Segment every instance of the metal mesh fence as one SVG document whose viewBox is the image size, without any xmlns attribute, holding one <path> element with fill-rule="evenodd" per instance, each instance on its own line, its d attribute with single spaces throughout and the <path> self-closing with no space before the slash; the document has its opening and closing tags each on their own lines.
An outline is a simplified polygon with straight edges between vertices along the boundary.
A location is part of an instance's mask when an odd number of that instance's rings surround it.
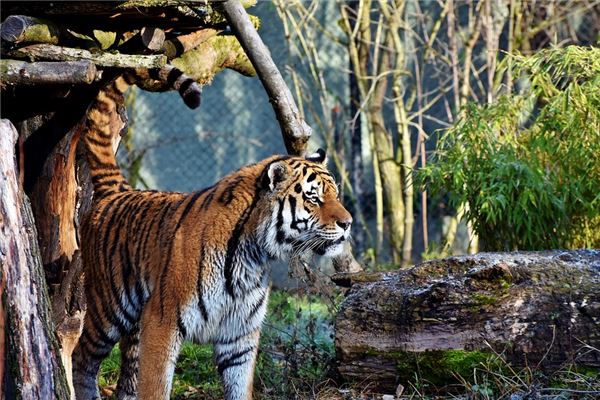
<svg viewBox="0 0 600 400">
<path fill-rule="evenodd" d="M 126 170 L 136 176 L 136 187 L 188 192 L 211 185 L 228 173 L 242 166 L 285 151 L 279 127 L 266 93 L 258 78 L 249 78 L 228 70 L 217 75 L 212 83 L 204 87 L 201 107 L 197 110 L 188 110 L 176 93 L 150 93 L 137 89 L 129 95 L 130 134 L 120 152 L 119 157 Z M 250 11 L 261 19 L 262 25 L 259 32 L 292 90 L 302 92 L 300 108 L 306 113 L 305 118 L 315 131 L 309 148 L 323 147 L 337 154 L 348 171 L 350 162 L 350 133 L 353 117 L 350 112 L 348 52 L 342 43 L 344 35 L 338 27 L 339 9 L 336 1 L 309 2 L 320 6 L 314 8 L 313 16 L 323 26 L 334 32 L 333 39 L 314 32 L 310 39 L 319 57 L 320 70 L 318 80 L 300 57 L 301 52 L 293 52 L 284 35 L 286 31 L 273 3 L 269 1 L 261 1 Z M 362 159 L 365 187 L 360 203 L 365 223 L 362 239 L 357 248 L 365 250 L 370 244 L 367 233 L 374 235 L 375 204 L 369 141 L 363 120 Z M 559 36 L 571 39 L 571 43 L 590 44 L 597 43 L 599 13 L 568 15 L 576 31 L 563 32 Z M 447 106 L 441 101 L 429 111 L 433 121 L 447 121 Z M 434 135 L 440 125 L 426 120 L 423 128 Z M 435 138 L 426 143 L 428 152 L 434 147 Z M 430 218 L 441 219 L 444 213 L 438 205 L 438 215 Z M 431 78 L 425 84 L 435 86 L 439 80 Z M 437 7 L 435 3 L 421 2 L 423 6 Z M 440 237 L 443 223 L 436 221 Z M 474 60 L 476 64 L 483 61 L 482 54 Z M 548 37 L 535 45 L 544 46 Z M 412 130 L 413 144 L 418 131 Z M 360 240 L 359 232 L 353 228 L 355 237 Z M 416 255 L 423 250 L 415 246 Z M 332 169 L 337 170 L 335 163 L 330 162 Z M 418 45 L 408 41 L 408 47 Z M 416 213 L 420 206 L 416 203 Z"/>
</svg>

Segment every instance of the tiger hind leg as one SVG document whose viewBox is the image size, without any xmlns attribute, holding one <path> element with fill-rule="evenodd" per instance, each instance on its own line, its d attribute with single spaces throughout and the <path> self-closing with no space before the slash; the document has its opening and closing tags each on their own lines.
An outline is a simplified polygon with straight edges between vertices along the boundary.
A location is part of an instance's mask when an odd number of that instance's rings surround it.
<svg viewBox="0 0 600 400">
<path fill-rule="evenodd" d="M 118 340 L 114 335 L 115 330 L 108 327 L 101 327 L 100 319 L 93 320 L 88 310 L 85 318 L 83 331 L 78 343 L 73 354 L 73 384 L 75 392 L 75 398 L 78 400 L 97 400 L 101 399 L 98 387 L 98 374 L 101 363 L 107 357 Z"/>
<path fill-rule="evenodd" d="M 139 369 L 139 340 L 140 334 L 138 322 L 132 329 L 130 333 L 122 337 L 120 343 L 121 357 L 120 376 L 117 384 L 116 395 L 116 400 L 134 400 L 138 398 L 137 392 Z"/>
</svg>

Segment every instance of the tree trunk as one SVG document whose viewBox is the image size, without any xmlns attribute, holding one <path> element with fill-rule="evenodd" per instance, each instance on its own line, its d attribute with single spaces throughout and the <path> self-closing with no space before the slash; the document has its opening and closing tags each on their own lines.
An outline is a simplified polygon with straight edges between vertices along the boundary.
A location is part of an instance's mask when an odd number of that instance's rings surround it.
<svg viewBox="0 0 600 400">
<path fill-rule="evenodd" d="M 5 343 L 2 380 L 4 385 L 1 391 L 6 399 L 68 399 L 69 393 L 60 359 L 59 351 L 50 314 L 50 302 L 45 283 L 37 237 L 37 233 L 29 201 L 19 186 L 14 153 L 15 145 L 18 135 L 13 125 L 4 118 L 0 123 L 0 177 L 0 218 L 2 225 L 0 232 L 0 259 L 2 266 L 2 303 Z"/>
<path fill-rule="evenodd" d="M 80 336 L 85 312 L 85 296 L 83 290 L 82 264 L 79 255 L 79 245 L 78 232 L 80 219 L 89 209 L 92 196 L 92 188 L 83 147 L 79 140 L 83 125 L 85 113 L 90 102 L 96 96 L 97 88 L 92 86 L 72 91 L 62 105 L 50 116 L 34 117 L 19 123 L 19 131 L 25 141 L 23 156 L 26 162 L 25 175 L 25 191 L 30 195 L 35 222 L 39 236 L 40 251 L 52 304 L 52 319 L 56 327 L 56 334 L 60 342 L 60 353 L 69 385 L 71 384 L 71 355 Z M 124 113 L 112 117 L 120 120 L 114 122 L 121 127 Z"/>
<path fill-rule="evenodd" d="M 595 368 L 600 367 L 600 353 L 591 351 L 585 345 L 600 348 L 600 250 L 517 253 L 484 253 L 473 256 L 455 257 L 423 263 L 409 269 L 378 275 L 371 274 L 361 281 L 360 274 L 352 279 L 356 282 L 351 288 L 337 315 L 335 344 L 339 370 L 344 378 L 364 383 L 365 378 L 373 381 L 375 387 L 393 392 L 398 384 L 414 379 L 416 374 L 434 384 L 445 385 L 458 382 L 455 374 L 472 376 L 474 368 L 482 362 L 499 362 L 498 353 L 512 366 L 535 368 L 551 371 L 567 364 Z"/>
</svg>

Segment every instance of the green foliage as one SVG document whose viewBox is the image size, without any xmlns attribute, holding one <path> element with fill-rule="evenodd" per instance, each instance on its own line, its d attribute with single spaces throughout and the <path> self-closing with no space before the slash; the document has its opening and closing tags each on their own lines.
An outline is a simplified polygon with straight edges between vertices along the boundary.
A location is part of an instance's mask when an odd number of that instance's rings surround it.
<svg viewBox="0 0 600 400">
<path fill-rule="evenodd" d="M 540 249 L 568 247 L 600 247 L 600 89 L 600 48 L 570 46 L 562 49 L 547 49 L 528 57 L 518 56 L 511 57 L 511 73 L 521 77 L 522 93 L 504 95 L 491 105 L 470 104 L 464 109 L 458 122 L 446 132 L 439 142 L 432 165 L 421 172 L 420 178 L 434 192 L 446 192 L 452 205 L 468 204 L 465 215 L 482 239 L 486 248 L 491 250 Z"/>
<path fill-rule="evenodd" d="M 326 297 L 292 295 L 282 291 L 274 291 L 270 297 L 267 319 L 262 334 L 255 381 L 260 392 L 260 398 L 273 399 L 306 397 L 302 393 L 314 392 L 316 388 L 326 382 L 334 357 L 333 336 L 333 321 L 336 299 L 328 303 Z"/>
</svg>

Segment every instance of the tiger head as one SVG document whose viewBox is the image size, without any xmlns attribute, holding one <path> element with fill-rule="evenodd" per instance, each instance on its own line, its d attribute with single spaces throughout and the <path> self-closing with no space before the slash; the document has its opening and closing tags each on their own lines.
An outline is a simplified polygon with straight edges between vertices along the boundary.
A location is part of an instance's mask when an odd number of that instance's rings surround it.
<svg viewBox="0 0 600 400">
<path fill-rule="evenodd" d="M 264 170 L 261 186 L 267 193 L 271 217 L 266 227 L 266 244 L 269 251 L 274 257 L 292 256 L 311 251 L 319 255 L 335 256 L 342 252 L 343 242 L 349 239 L 352 217 L 340 202 L 338 189 L 333 177 L 326 168 L 326 153 L 320 148 L 316 153 L 306 158 L 293 157 L 272 161 Z"/>
</svg>

